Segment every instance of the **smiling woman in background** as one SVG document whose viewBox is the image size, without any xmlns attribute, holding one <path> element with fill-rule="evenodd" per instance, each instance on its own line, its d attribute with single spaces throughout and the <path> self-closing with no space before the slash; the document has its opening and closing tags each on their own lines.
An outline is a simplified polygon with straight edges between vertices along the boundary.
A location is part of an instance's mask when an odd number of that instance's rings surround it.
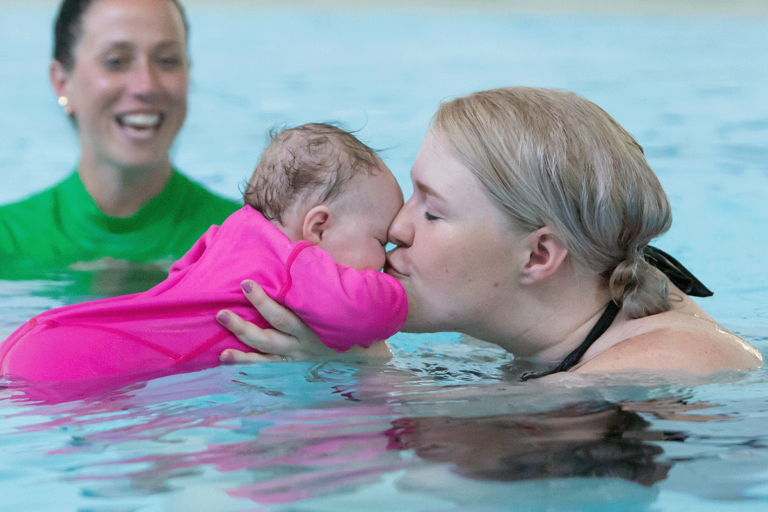
<svg viewBox="0 0 768 512">
<path fill-rule="evenodd" d="M 239 207 L 238 203 L 214 195 L 173 169 L 168 152 L 186 117 L 189 64 L 187 49 L 187 21 L 178 0 L 63 0 L 55 25 L 54 57 L 50 67 L 50 79 L 59 104 L 74 123 L 80 142 L 80 159 L 76 171 L 58 185 L 16 203 L 0 207 L 0 258 L 6 271 L 9 267 L 30 268 L 58 267 L 107 257 L 137 262 L 173 261 L 183 254 L 211 224 L 218 224 Z"/>
</svg>

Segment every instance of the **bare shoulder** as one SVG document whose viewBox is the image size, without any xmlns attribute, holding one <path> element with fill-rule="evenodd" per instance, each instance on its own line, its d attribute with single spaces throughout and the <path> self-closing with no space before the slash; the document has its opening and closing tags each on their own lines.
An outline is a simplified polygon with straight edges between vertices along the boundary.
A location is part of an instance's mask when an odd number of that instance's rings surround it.
<svg viewBox="0 0 768 512">
<path fill-rule="evenodd" d="M 729 332 L 708 315 L 692 300 L 680 292 L 673 310 L 641 319 L 623 321 L 613 329 L 598 352 L 589 357 L 576 371 L 590 373 L 630 370 L 655 370 L 678 371 L 702 376 L 721 370 L 755 368 L 761 364 L 762 358 L 757 350 L 739 337 Z"/>
</svg>

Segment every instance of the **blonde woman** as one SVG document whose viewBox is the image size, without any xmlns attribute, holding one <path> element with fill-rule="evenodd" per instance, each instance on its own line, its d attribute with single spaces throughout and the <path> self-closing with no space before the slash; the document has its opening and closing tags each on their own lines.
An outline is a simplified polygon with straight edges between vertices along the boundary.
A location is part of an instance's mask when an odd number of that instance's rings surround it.
<svg viewBox="0 0 768 512">
<path fill-rule="evenodd" d="M 385 271 L 402 282 L 408 296 L 409 312 L 403 331 L 416 332 L 455 331 L 496 344 L 544 371 L 527 375 L 531 377 L 562 371 L 589 373 L 637 371 L 669 371 L 703 375 L 720 370 L 756 368 L 763 360 L 757 350 L 718 324 L 650 262 L 662 267 L 690 292 L 700 284 L 673 260 L 647 247 L 650 241 L 667 231 L 672 221 L 668 199 L 635 140 L 601 108 L 576 94 L 557 90 L 518 87 L 482 91 L 441 104 L 412 167 L 413 194 L 390 226 L 389 239 L 398 246 L 389 253 Z M 261 329 L 235 318 L 228 326 L 245 343 L 267 353 L 298 360 L 322 352 L 310 330 L 255 287 L 248 298 L 278 331 Z M 256 361 L 262 356 L 237 354 L 236 361 Z"/>
</svg>

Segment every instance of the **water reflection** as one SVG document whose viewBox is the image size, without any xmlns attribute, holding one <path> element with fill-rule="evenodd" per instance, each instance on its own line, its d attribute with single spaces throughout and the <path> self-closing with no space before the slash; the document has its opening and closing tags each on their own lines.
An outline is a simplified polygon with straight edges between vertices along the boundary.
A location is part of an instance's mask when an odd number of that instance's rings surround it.
<svg viewBox="0 0 768 512">
<path fill-rule="evenodd" d="M 503 481 L 577 477 L 620 478 L 648 486 L 664 479 L 672 464 L 662 460 L 663 448 L 649 441 L 684 441 L 683 433 L 648 430 L 650 423 L 634 412 L 623 409 L 620 405 L 607 403 L 579 403 L 551 411 L 531 414 L 511 414 L 473 418 L 458 418 L 447 416 L 397 419 L 388 433 L 391 448 L 414 450 L 419 457 L 430 462 L 448 462 L 455 465 L 455 471 L 462 476 L 475 479 Z"/>
<path fill-rule="evenodd" d="M 0 343 L 4 340 L 17 328 L 35 315 L 56 307 L 145 291 L 167 278 L 168 264 L 143 264 L 120 261 L 100 260 L 86 264 L 79 264 L 66 268 L 42 268 L 7 265 L 5 261 L 0 267 L 0 309 L 3 313 L 0 319 Z"/>
<path fill-rule="evenodd" d="M 407 472 L 448 463 L 455 474 L 468 479 L 505 482 L 573 477 L 617 478 L 649 487 L 665 478 L 673 463 L 665 459 L 661 442 L 682 442 L 686 437 L 684 433 L 650 430 L 650 422 L 619 404 L 600 402 L 583 402 L 545 412 L 459 418 L 447 416 L 401 417 L 391 405 L 366 405 L 350 402 L 350 406 L 287 412 L 243 411 L 240 405 L 220 404 L 201 409 L 196 407 L 171 415 L 164 411 L 128 407 L 130 399 L 89 407 L 91 421 L 112 407 L 123 412 L 118 418 L 129 425 L 75 436 L 68 445 L 45 455 L 88 461 L 86 471 L 65 478 L 78 484 L 88 496 L 113 498 L 164 493 L 195 485 L 198 479 L 211 478 L 210 467 L 221 476 L 215 478 L 229 496 L 259 503 L 284 503 L 348 493 L 382 480 L 386 475 L 401 471 Z M 58 419 L 38 427 L 62 427 L 75 419 L 57 410 Z M 92 460 L 108 446 L 113 454 L 123 452 L 124 457 L 104 461 Z"/>
<path fill-rule="evenodd" d="M 108 258 L 103 258 L 97 261 L 76 263 L 65 268 L 41 268 L 37 266 L 4 264 L 0 269 L 0 280 L 10 283 L 17 282 L 46 280 L 52 284 L 48 289 L 40 291 L 43 296 L 63 297 L 68 304 L 101 298 L 142 292 L 164 280 L 167 276 L 171 262 L 145 263 L 136 263 Z"/>
<path fill-rule="evenodd" d="M 467 385 L 436 389 L 422 385 L 420 377 L 405 382 L 400 375 L 333 362 L 321 364 L 267 365 L 255 367 L 225 367 L 155 379 L 65 403 L 31 404 L 25 391 L 12 386 L 0 392 L 0 436 L 8 446 L 26 448 L 8 453 L 7 467 L 42 464 L 57 483 L 76 489 L 84 509 L 93 500 L 115 505 L 162 495 L 169 500 L 185 500 L 205 489 L 211 511 L 262 505 L 279 510 L 288 503 L 305 502 L 308 507 L 328 502 L 329 511 L 342 496 L 358 499 L 372 488 L 396 490 L 397 496 L 448 500 L 458 505 L 476 502 L 478 492 L 484 492 L 497 510 L 507 510 L 503 503 L 522 492 L 532 507 L 554 487 L 568 490 L 554 502 L 564 505 L 578 493 L 580 502 L 591 503 L 604 493 L 622 500 L 641 495 L 645 506 L 666 489 L 697 494 L 701 468 L 733 459 L 731 475 L 718 475 L 737 496 L 764 480 L 758 476 L 765 469 L 764 442 L 758 447 L 749 439 L 763 440 L 758 434 L 732 433 L 734 425 L 744 425 L 745 417 L 708 401 L 693 398 L 691 393 L 630 388 L 614 394 L 609 401 L 591 392 L 570 393 L 565 387 L 550 395 L 529 385 Z M 759 420 L 747 432 L 762 432 Z M 744 464 L 747 450 L 752 465 Z"/>
</svg>

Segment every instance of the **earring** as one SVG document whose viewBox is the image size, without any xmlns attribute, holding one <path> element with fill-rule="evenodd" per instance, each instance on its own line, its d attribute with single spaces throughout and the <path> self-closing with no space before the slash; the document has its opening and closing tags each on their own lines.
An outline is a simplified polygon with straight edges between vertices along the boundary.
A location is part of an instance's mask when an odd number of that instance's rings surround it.
<svg viewBox="0 0 768 512">
<path fill-rule="evenodd" d="M 64 110 L 67 115 L 71 115 L 72 113 L 72 109 L 68 105 L 69 102 L 67 97 L 63 96 L 59 96 L 57 102 L 58 100 L 58 103 Z"/>
</svg>

